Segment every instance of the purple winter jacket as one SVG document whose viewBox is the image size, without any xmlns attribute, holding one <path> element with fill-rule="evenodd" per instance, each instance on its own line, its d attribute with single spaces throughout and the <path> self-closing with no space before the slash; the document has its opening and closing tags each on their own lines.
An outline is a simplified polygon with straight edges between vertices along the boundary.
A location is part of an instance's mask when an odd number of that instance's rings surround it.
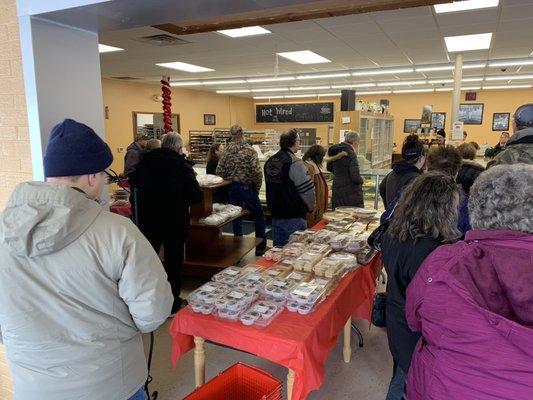
<svg viewBox="0 0 533 400">
<path fill-rule="evenodd" d="M 406 315 L 409 326 L 414 331 L 421 331 L 422 335 L 414 352 L 408 375 L 407 394 L 409 400 L 504 400 L 533 399 L 533 235 L 514 231 L 469 231 L 464 241 L 440 247 L 429 256 L 418 271 L 407 290 Z"/>
</svg>

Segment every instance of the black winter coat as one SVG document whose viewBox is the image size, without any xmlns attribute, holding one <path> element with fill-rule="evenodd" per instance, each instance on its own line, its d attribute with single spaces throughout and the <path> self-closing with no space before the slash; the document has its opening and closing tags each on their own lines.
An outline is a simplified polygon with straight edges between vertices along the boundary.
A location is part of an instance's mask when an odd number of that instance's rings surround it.
<svg viewBox="0 0 533 400">
<path fill-rule="evenodd" d="M 485 169 L 484 167 L 476 163 L 469 161 L 464 161 L 460 169 L 456 180 L 462 187 L 465 193 L 468 195 L 470 194 L 470 189 L 474 182 L 477 178 Z"/>
<path fill-rule="evenodd" d="M 386 319 L 389 347 L 395 363 L 400 366 L 403 371 L 407 373 L 415 347 L 420 336 L 420 332 L 412 332 L 408 326 L 405 315 L 406 289 L 427 256 L 442 243 L 435 239 L 426 237 L 416 240 L 409 240 L 402 242 L 386 234 L 383 241 L 381 257 L 388 275 L 387 288 Z"/>
<path fill-rule="evenodd" d="M 401 160 L 393 165 L 393 169 L 382 181 L 379 187 L 380 195 L 384 203 L 386 210 L 389 205 L 397 195 L 400 190 L 401 190 L 422 173 L 416 166 L 403 160 Z"/>
<path fill-rule="evenodd" d="M 187 163 L 185 159 L 173 150 L 166 148 L 159 148 L 146 154 L 138 165 L 134 174 L 133 187 L 137 189 L 137 202 L 139 218 L 139 228 L 144 232 L 156 229 L 176 236 L 183 241 L 187 238 L 190 224 L 189 206 L 200 203 L 202 199 L 202 192 L 196 179 L 196 175 L 192 167 Z"/>
<path fill-rule="evenodd" d="M 327 170 L 333 173 L 332 200 L 332 204 L 334 208 L 341 206 L 364 207 L 364 200 L 362 188 L 363 180 L 360 174 L 357 156 L 352 146 L 344 142 L 337 145 L 332 146 L 328 149 Z"/>
</svg>

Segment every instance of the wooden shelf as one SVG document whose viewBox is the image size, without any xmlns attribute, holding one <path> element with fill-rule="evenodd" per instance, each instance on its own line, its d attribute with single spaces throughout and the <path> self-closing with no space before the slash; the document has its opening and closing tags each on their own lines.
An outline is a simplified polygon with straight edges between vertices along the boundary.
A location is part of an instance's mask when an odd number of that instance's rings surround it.
<svg viewBox="0 0 533 400">
<path fill-rule="evenodd" d="M 246 237 L 235 237 L 227 235 L 220 235 L 215 243 L 208 247 L 192 251 L 186 251 L 183 273 L 188 276 L 205 277 L 207 278 L 227 267 L 237 264 L 246 254 L 255 249 L 255 247 L 261 243 L 261 239 Z"/>
</svg>

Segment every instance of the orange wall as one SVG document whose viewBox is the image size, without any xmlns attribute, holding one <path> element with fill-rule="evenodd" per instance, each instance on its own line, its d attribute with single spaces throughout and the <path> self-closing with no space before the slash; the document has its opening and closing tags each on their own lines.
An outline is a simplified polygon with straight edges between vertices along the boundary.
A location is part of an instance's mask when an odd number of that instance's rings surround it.
<svg viewBox="0 0 533 400">
<path fill-rule="evenodd" d="M 468 102 L 464 101 L 465 92 L 461 92 L 461 103 L 484 103 L 483 125 L 465 125 L 465 129 L 468 133 L 468 141 L 475 141 L 481 144 L 495 145 L 499 138 L 500 132 L 492 132 L 492 123 L 493 113 L 509 112 L 512 118 L 513 113 L 520 105 L 533 102 L 533 89 L 493 90 L 477 91 L 477 101 Z M 399 146 L 407 134 L 403 134 L 403 127 L 404 119 L 420 119 L 423 106 L 429 104 L 433 105 L 433 112 L 446 112 L 446 132 L 450 135 L 452 92 L 443 92 L 439 93 L 422 93 L 364 96 L 360 98 L 366 102 L 377 102 L 381 99 L 388 99 L 390 103 L 390 112 L 395 118 L 395 141 Z M 511 120 L 509 129 L 512 131 Z"/>
<path fill-rule="evenodd" d="M 234 124 L 239 124 L 246 128 L 254 127 L 254 111 L 252 99 L 248 98 L 222 95 L 196 90 L 172 88 L 172 112 L 180 115 L 180 132 L 184 137 L 186 144 L 188 144 L 189 130 L 211 130 L 216 127 L 227 128 Z M 105 137 L 113 152 L 115 158 L 112 168 L 118 173 L 123 172 L 124 157 L 125 153 L 118 153 L 118 147 L 126 148 L 133 140 L 134 131 L 133 126 L 132 112 L 162 112 L 160 103 L 153 100 L 153 96 L 161 94 L 159 85 L 155 85 L 120 81 L 108 79 L 102 79 L 104 106 L 108 106 L 109 118 L 105 120 Z M 216 126 L 203 126 L 203 114 L 216 114 Z"/>
</svg>

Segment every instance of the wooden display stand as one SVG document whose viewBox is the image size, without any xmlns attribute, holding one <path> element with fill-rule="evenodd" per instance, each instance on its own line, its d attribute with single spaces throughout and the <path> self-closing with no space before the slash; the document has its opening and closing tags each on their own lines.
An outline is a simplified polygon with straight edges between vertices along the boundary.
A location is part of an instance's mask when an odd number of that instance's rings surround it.
<svg viewBox="0 0 533 400">
<path fill-rule="evenodd" d="M 208 278 L 222 269 L 238 263 L 245 255 L 256 247 L 262 241 L 260 239 L 245 237 L 237 237 L 221 234 L 220 229 L 234 220 L 243 217 L 247 212 L 245 210 L 239 215 L 218 225 L 207 225 L 200 222 L 200 219 L 206 217 L 212 213 L 213 209 L 213 194 L 215 190 L 227 186 L 231 182 L 224 182 L 217 185 L 202 188 L 203 192 L 203 199 L 201 203 L 191 207 L 190 211 L 191 217 L 191 225 L 188 239 L 185 246 L 185 256 L 183 274 L 189 276 Z"/>
</svg>

